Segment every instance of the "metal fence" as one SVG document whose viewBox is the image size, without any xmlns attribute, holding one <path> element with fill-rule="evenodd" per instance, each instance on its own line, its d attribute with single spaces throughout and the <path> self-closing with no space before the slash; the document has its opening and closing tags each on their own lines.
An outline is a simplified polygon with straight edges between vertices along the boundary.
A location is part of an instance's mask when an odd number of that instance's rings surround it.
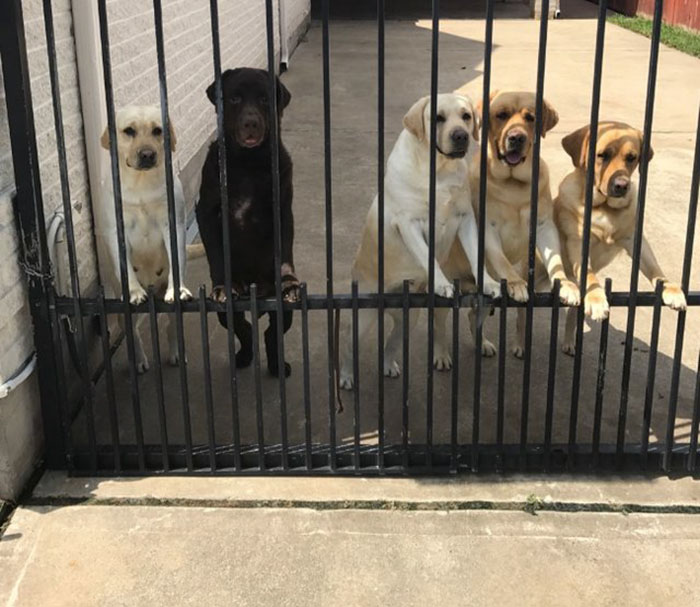
<svg viewBox="0 0 700 607">
<path fill-rule="evenodd" d="M 639 292 L 638 283 L 663 1 L 656 0 L 650 54 L 630 292 L 613 291 L 609 280 L 606 286 L 610 306 L 627 308 L 627 327 L 621 378 L 605 374 L 609 320 L 603 321 L 600 336 L 592 436 L 581 436 L 579 421 L 584 317 L 583 302 L 578 311 L 570 402 L 554 402 L 559 314 L 558 283 L 551 293 L 535 293 L 535 274 L 540 137 L 542 122 L 548 27 L 548 0 L 543 0 L 540 23 L 528 262 L 529 301 L 522 305 L 508 298 L 505 282 L 501 298 L 493 300 L 480 290 L 445 299 L 435 295 L 435 268 L 431 262 L 427 293 L 384 292 L 385 33 L 384 0 L 377 0 L 377 187 L 379 198 L 379 277 L 377 293 L 359 293 L 355 282 L 348 293 L 334 293 L 331 103 L 329 0 L 322 2 L 322 52 L 325 183 L 326 293 L 309 293 L 303 284 L 299 303 L 283 302 L 280 274 L 280 189 L 273 0 L 266 1 L 275 230 L 276 298 L 258 299 L 253 286 L 250 298 L 231 298 L 230 236 L 226 220 L 223 224 L 227 300 L 224 305 L 207 298 L 203 287 L 193 301 L 180 300 L 177 254 L 172 255 L 177 297 L 172 305 L 149 295 L 147 303 L 130 306 L 110 57 L 109 27 L 105 0 L 98 0 L 101 39 L 123 298 L 106 299 L 103 291 L 85 297 L 79 283 L 50 0 L 43 1 L 57 145 L 68 243 L 72 296 L 57 296 L 48 252 L 21 0 L 6 0 L 0 7 L 0 41 L 17 191 L 16 206 L 35 332 L 48 465 L 78 474 L 210 473 L 231 474 L 402 474 L 524 470 L 538 471 L 642 470 L 697 474 L 700 387 L 696 387 L 689 442 L 674 441 L 686 312 L 678 314 L 665 440 L 649 444 L 662 292 Z M 346 400 L 345 416 L 352 416 L 352 434 L 338 437 L 337 420 L 335 311 L 345 310 L 352 322 L 354 368 L 358 377 L 357 315 L 362 308 L 377 310 L 376 442 L 362 441 L 360 390 Z M 293 310 L 302 323 L 303 389 L 303 440 L 289 439 L 287 381 L 280 372 L 277 399 L 263 399 L 257 318 L 259 312 Z M 410 358 L 408 318 L 410 308 L 427 309 L 428 352 L 423 396 L 409 395 L 408 364 L 404 364 L 401 403 L 401 425 L 387 441 L 385 383 L 383 372 L 384 314 L 390 307 L 403 311 L 403 363 Z M 474 309 L 479 319 L 495 309 L 499 317 L 499 356 L 497 372 L 496 441 L 484 441 L 480 431 L 482 416 L 482 323 L 476 323 L 472 396 L 459 391 L 459 337 L 464 328 L 460 311 Z M 433 323 L 436 307 L 451 309 L 454 366 L 449 412 L 449 441 L 434 441 Z M 526 322 L 519 442 L 504 440 L 506 376 L 505 345 L 507 310 L 524 306 Z M 533 436 L 529 428 L 534 308 L 551 310 L 547 391 L 543 436 Z M 179 358 L 182 439 L 174 442 L 168 434 L 168 415 L 164 401 L 157 316 L 175 317 Z M 582 253 L 581 292 L 586 293 L 593 183 L 607 2 L 599 2 L 590 120 L 591 127 Z M 328 442 L 312 441 L 312 398 L 309 375 L 310 314 L 326 314 L 327 395 L 323 396 Z M 636 309 L 644 306 L 654 308 L 645 402 L 628 402 Z M 172 251 L 177 247 L 161 0 L 153 0 Z M 435 255 L 436 203 L 436 127 L 440 2 L 432 0 L 432 30 L 430 128 L 431 158 L 428 243 L 431 260 Z M 228 320 L 229 399 L 214 399 L 208 325 L 210 313 L 224 313 Z M 250 398 L 240 398 L 232 315 L 240 311 L 252 314 L 255 388 Z M 134 323 L 138 315 L 148 315 L 159 391 L 154 402 L 140 391 L 135 359 Z M 228 213 L 218 1 L 210 1 L 223 216 Z M 134 440 L 125 444 L 119 430 L 112 358 L 126 337 Z M 696 141 L 681 286 L 691 310 L 700 304 L 700 293 L 689 290 L 700 175 L 700 129 Z M 481 176 L 486 175 L 494 0 L 486 0 L 481 160 Z M 601 423 L 606 385 L 621 381 L 616 442 L 601 442 Z M 206 441 L 193 440 L 189 377 L 203 373 Z M 202 370 L 186 366 L 185 320 L 201 326 Z M 73 321 L 77 335 L 77 397 L 64 355 L 64 316 Z M 482 178 L 478 195 L 479 234 L 477 284 L 484 284 L 486 179 Z M 644 408 L 638 443 L 625 440 L 629 406 Z M 425 398 L 425 417 L 420 437 L 409 433 L 410 403 Z M 230 407 L 232 441 L 219 441 L 214 411 Z M 568 412 L 568 442 L 553 442 L 554 408 Z M 267 443 L 264 410 L 278 406 L 279 442 Z M 86 345 L 88 330 L 96 317 L 102 361 L 91 361 Z M 158 442 L 144 439 L 144 407 L 157 411 Z M 124 336 L 110 336 L 108 314 L 124 317 Z M 75 419 L 85 420 L 87 442 L 75 441 Z M 461 416 L 472 416 L 468 441 L 457 431 Z M 99 438 L 95 426 L 104 422 L 98 410 L 106 413 L 110 439 Z M 106 407 L 96 403 L 97 380 L 106 382 Z M 277 323 L 280 369 L 284 363 L 283 323 Z M 243 423 L 254 419 L 253 433 L 241 433 Z"/>
</svg>

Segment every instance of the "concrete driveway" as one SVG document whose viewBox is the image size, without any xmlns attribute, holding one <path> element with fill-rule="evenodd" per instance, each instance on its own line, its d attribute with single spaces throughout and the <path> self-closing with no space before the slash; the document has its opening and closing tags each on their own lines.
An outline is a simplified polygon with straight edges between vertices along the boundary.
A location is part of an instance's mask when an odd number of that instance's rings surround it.
<svg viewBox="0 0 700 607">
<path fill-rule="evenodd" d="M 371 21 L 336 21 L 331 24 L 334 291 L 350 292 L 350 268 L 366 213 L 376 189 L 377 143 L 376 24 Z M 700 89 L 700 61 L 663 46 L 660 53 L 653 137 L 654 158 L 650 168 L 645 231 L 669 277 L 680 280 Z M 296 237 L 295 254 L 299 276 L 309 284 L 309 293 L 325 293 L 325 206 L 323 174 L 323 121 L 320 23 L 314 23 L 283 79 L 294 97 L 283 119 L 283 136 L 294 160 Z M 564 14 L 584 17 L 550 21 L 545 96 L 559 112 L 560 122 L 542 143 L 555 186 L 572 166 L 560 146 L 561 137 L 589 121 L 596 22 L 592 4 L 565 3 Z M 429 91 L 431 30 L 429 21 L 399 20 L 386 23 L 386 155 L 400 132 L 402 116 L 413 101 Z M 642 128 L 649 53 L 649 40 L 608 23 L 600 118 L 621 120 Z M 492 81 L 494 89 L 535 89 L 539 23 L 519 17 L 518 8 L 508 4 L 497 7 L 494 35 Z M 476 13 L 473 19 L 442 21 L 440 43 L 440 91 L 463 90 L 476 99 L 481 95 L 485 23 Z M 327 336 L 325 312 L 310 313 L 312 441 L 328 442 Z M 543 436 L 549 343 L 550 310 L 535 312 L 529 441 L 539 443 Z M 615 308 L 611 316 L 602 442 L 615 442 L 626 322 L 625 308 Z M 651 309 L 638 309 L 626 441 L 639 443 L 647 373 Z M 228 366 L 225 333 L 211 317 L 210 330 L 217 444 L 232 441 Z M 656 442 L 665 432 L 675 334 L 676 314 L 663 310 L 650 441 Z M 677 440 L 688 441 L 700 337 L 700 309 L 688 313 L 678 406 Z M 426 326 L 424 313 L 412 338 L 410 374 L 410 441 L 425 442 Z M 190 403 L 195 444 L 207 442 L 199 317 L 186 317 Z M 290 444 L 304 441 L 301 324 L 298 314 L 286 340 L 287 358 L 294 370 L 286 385 Z M 586 328 L 578 438 L 583 444 L 591 441 L 599 327 Z M 465 315 L 462 320 L 459 378 L 459 441 L 467 445 L 471 439 L 474 357 Z M 361 359 L 361 434 L 366 445 L 376 442 L 376 341 L 363 347 Z M 498 354 L 506 358 L 506 443 L 519 440 L 523 366 L 508 352 Z M 559 354 L 555 391 L 554 442 L 567 442 L 573 360 Z M 498 358 L 483 361 L 482 443 L 495 442 Z M 121 441 L 135 443 L 124 347 L 115 359 Z M 435 443 L 450 440 L 451 373 L 435 373 Z M 242 442 L 256 443 L 253 373 L 249 368 L 238 373 Z M 167 367 L 164 371 L 169 438 L 172 443 L 183 443 L 178 371 Z M 278 382 L 263 372 L 265 441 L 271 445 L 280 442 Z M 159 443 L 154 371 L 140 379 L 146 442 Z M 401 381 L 386 379 L 386 428 L 388 444 L 401 440 Z M 615 290 L 624 291 L 629 287 L 630 261 L 620 257 L 608 270 Z M 104 381 L 97 411 L 99 443 L 110 444 Z M 205 259 L 190 264 L 188 281 L 191 287 L 209 282 Z M 338 417 L 338 439 L 352 441 L 354 420 L 349 412 Z M 486 332 L 497 341 L 498 313 L 486 322 Z M 74 424 L 77 444 L 86 444 L 82 416 Z M 698 289 L 698 236 L 691 289 Z M 508 315 L 509 341 L 513 340 L 514 315 Z M 639 287 L 652 290 L 642 276 Z"/>
</svg>

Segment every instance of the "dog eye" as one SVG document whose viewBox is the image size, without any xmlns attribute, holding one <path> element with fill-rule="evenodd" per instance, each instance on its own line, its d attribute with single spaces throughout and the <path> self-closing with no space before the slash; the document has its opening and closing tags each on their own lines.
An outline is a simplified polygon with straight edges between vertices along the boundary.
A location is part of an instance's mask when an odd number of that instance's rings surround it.
<svg viewBox="0 0 700 607">
<path fill-rule="evenodd" d="M 602 160 L 607 160 L 609 157 L 609 153 L 606 151 L 604 151 L 597 154 L 597 157 Z"/>
<path fill-rule="evenodd" d="M 464 113 L 462 117 L 465 122 L 471 120 L 472 117 L 470 113 L 466 112 L 467 113 Z"/>
<path fill-rule="evenodd" d="M 446 119 L 444 115 L 438 114 L 436 117 L 436 119 L 438 123 L 442 123 L 446 121 Z"/>
<path fill-rule="evenodd" d="M 152 131 L 152 135 L 157 136 L 159 136 L 163 134 L 162 128 L 158 127 L 155 127 Z"/>
<path fill-rule="evenodd" d="M 535 120 L 535 116 L 529 113 L 525 114 L 525 120 L 529 122 L 534 122 Z"/>
<path fill-rule="evenodd" d="M 496 114 L 496 118 L 500 120 L 506 120 L 509 116 L 508 112 L 504 111 L 502 111 Z"/>
<path fill-rule="evenodd" d="M 628 154 L 625 158 L 626 162 L 631 163 L 635 162 L 637 159 L 637 157 L 633 154 Z"/>
<path fill-rule="evenodd" d="M 136 131 L 132 127 L 128 127 L 123 130 L 123 133 L 130 137 L 134 137 L 136 135 Z"/>
<path fill-rule="evenodd" d="M 241 101 L 241 97 L 239 96 L 235 96 L 229 99 L 230 103 L 236 105 L 234 104 L 239 104 Z"/>
<path fill-rule="evenodd" d="M 260 100 L 259 100 L 262 105 L 267 105 L 268 103 L 268 98 L 266 97 L 261 97 Z"/>
</svg>

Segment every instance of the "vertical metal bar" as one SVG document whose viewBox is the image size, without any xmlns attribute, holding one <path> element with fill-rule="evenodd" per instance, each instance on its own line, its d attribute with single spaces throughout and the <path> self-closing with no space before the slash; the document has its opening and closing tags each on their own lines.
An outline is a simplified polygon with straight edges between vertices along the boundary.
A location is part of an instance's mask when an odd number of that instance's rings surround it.
<svg viewBox="0 0 700 607">
<path fill-rule="evenodd" d="M 506 358 L 507 354 L 506 348 L 508 297 L 507 283 L 506 279 L 501 279 L 501 291 L 499 321 L 498 378 L 497 401 L 497 437 L 498 465 L 503 467 L 504 455 L 504 431 L 505 409 Z"/>
<path fill-rule="evenodd" d="M 410 463 L 408 451 L 409 433 L 409 397 L 410 375 L 410 312 L 409 300 L 410 284 L 408 280 L 404 280 L 402 294 L 403 351 L 402 356 L 402 367 L 403 371 L 402 380 L 402 447 L 403 465 L 404 471 L 408 471 Z"/>
<path fill-rule="evenodd" d="M 120 473 L 122 469 L 118 419 L 117 414 L 115 395 L 115 390 L 112 365 L 112 354 L 110 346 L 110 337 L 105 306 L 104 288 L 100 285 L 97 298 L 97 302 L 99 313 L 100 331 L 103 357 L 104 363 L 105 383 L 107 399 L 110 428 L 114 460 L 114 472 Z"/>
<path fill-rule="evenodd" d="M 641 436 L 641 445 L 640 462 L 642 470 L 646 470 L 648 462 L 648 456 L 649 436 L 653 404 L 657 354 L 661 314 L 663 285 L 663 281 L 657 281 L 655 292 L 655 299 L 653 308 L 652 329 L 649 350 L 647 381 Z"/>
<path fill-rule="evenodd" d="M 485 39 L 484 54 L 484 76 L 482 94 L 482 122 L 479 189 L 478 237 L 477 286 L 476 316 L 475 331 L 473 336 L 475 344 L 475 364 L 473 410 L 472 437 L 471 468 L 473 472 L 478 471 L 479 461 L 479 447 L 481 391 L 483 328 L 482 321 L 484 263 L 485 258 L 484 249 L 486 212 L 487 172 L 489 130 L 490 118 L 490 93 L 494 6 L 494 0 L 487 0 L 486 7 Z M 499 372 L 501 369 L 501 363 L 505 364 L 502 350 L 499 354 Z M 501 301 L 505 302 L 507 298 L 507 290 L 506 297 Z"/>
<path fill-rule="evenodd" d="M 171 252 L 170 266 L 173 276 L 176 326 L 181 399 L 186 451 L 186 464 L 189 471 L 193 470 L 191 418 L 189 403 L 189 396 L 184 337 L 184 330 L 181 294 L 181 271 L 180 264 L 186 260 L 179 258 L 179 249 L 175 203 L 171 129 L 169 113 L 163 30 L 161 0 L 153 0 L 155 32 L 160 95 L 161 117 L 163 128 L 165 171 L 169 232 Z M 186 209 L 182 209 L 183 216 Z"/>
<path fill-rule="evenodd" d="M 556 363 L 558 348 L 559 309 L 560 303 L 559 297 L 560 293 L 560 280 L 556 279 L 553 286 L 552 293 L 552 303 L 550 333 L 550 343 L 546 405 L 545 422 L 544 447 L 544 468 L 547 473 L 550 469 L 551 457 L 552 432 L 554 405 L 554 397 L 556 377 Z"/>
<path fill-rule="evenodd" d="M 429 269 L 428 278 L 428 349 L 427 358 L 426 455 L 426 467 L 432 467 L 433 431 L 433 417 L 434 373 L 433 363 L 434 353 L 434 318 L 435 296 L 435 240 L 436 218 L 436 191 L 437 127 L 438 63 L 439 37 L 439 0 L 432 0 L 432 26 L 430 112 L 430 165 L 429 188 L 429 221 L 428 244 L 429 251 L 428 258 Z"/>
<path fill-rule="evenodd" d="M 663 0 L 656 0 L 655 5 L 651 44 L 642 148 L 639 166 L 640 177 L 638 189 L 638 198 L 634 240 L 632 256 L 632 267 L 630 279 L 630 297 L 629 301 L 622 374 L 620 404 L 618 416 L 618 422 L 616 456 L 617 464 L 621 465 L 624 451 L 627 411 L 636 313 L 636 304 L 638 289 L 639 270 L 642 244 L 649 157 L 654 105 L 659 47 L 662 17 Z"/>
<path fill-rule="evenodd" d="M 153 287 L 150 287 L 148 291 L 148 300 L 149 318 L 151 341 L 156 377 L 156 387 L 157 405 L 161 442 L 163 469 L 166 473 L 170 469 L 169 458 L 168 439 L 163 380 L 162 367 L 162 362 L 158 326 L 158 317 L 157 317 Z"/>
<path fill-rule="evenodd" d="M 603 61 L 604 39 L 608 0 L 600 0 L 597 26 L 590 122 L 589 144 L 586 175 L 586 186 L 584 204 L 584 222 L 582 232 L 582 248 L 579 281 L 581 300 L 576 319 L 575 346 L 569 426 L 568 449 L 568 465 L 573 467 L 575 463 L 575 452 L 578 418 L 581 370 L 583 351 L 583 326 L 585 311 L 585 294 L 587 290 L 587 277 L 590 241 L 592 204 L 598 130 Z"/>
<path fill-rule="evenodd" d="M 535 268 L 537 224 L 539 189 L 540 155 L 541 139 L 543 120 L 543 99 L 549 8 L 549 0 L 542 0 L 539 37 L 537 83 L 536 92 L 536 113 L 535 130 L 532 149 L 532 170 L 528 260 L 528 299 L 526 313 L 522 399 L 520 445 L 520 465 L 521 469 L 526 467 L 526 453 L 529 417 L 529 402 L 532 349 L 532 332 L 535 290 Z"/>
<path fill-rule="evenodd" d="M 360 430 L 361 426 L 360 413 L 360 385 L 359 362 L 359 320 L 358 283 L 354 279 L 351 286 L 352 302 L 352 346 L 353 366 L 354 388 L 354 415 L 353 419 L 354 429 L 354 466 L 357 471 L 360 467 Z"/>
<path fill-rule="evenodd" d="M 700 353 L 699 351 L 696 375 L 696 381 L 693 412 L 691 427 L 691 431 L 690 444 L 687 465 L 687 470 L 692 473 L 696 473 L 696 466 L 698 454 L 698 437 L 700 421 Z M 670 455 L 667 459 L 670 460 Z"/>
<path fill-rule="evenodd" d="M 135 340 L 132 313 L 129 297 L 129 288 L 127 270 L 127 262 L 119 164 L 111 68 L 110 48 L 106 0 L 98 0 L 99 23 L 101 42 L 101 51 L 104 83 L 106 95 L 106 104 L 112 177 L 119 256 L 119 268 L 128 356 L 133 415 L 138 457 L 138 464 L 141 471 L 145 470 L 145 457 L 142 420 L 138 378 L 135 361 Z"/>
<path fill-rule="evenodd" d="M 214 414 L 211 369 L 210 350 L 206 293 L 204 285 L 201 285 L 199 291 L 199 307 L 203 364 L 203 373 L 208 436 L 210 468 L 211 472 L 215 472 L 217 467 L 216 458 L 216 447 Z"/>
<path fill-rule="evenodd" d="M 241 470 L 241 449 L 238 393 L 234 328 L 234 319 L 232 293 L 232 280 L 230 235 L 227 166 L 226 137 L 224 127 L 224 109 L 218 10 L 218 0 L 210 0 L 210 16 L 212 35 L 212 48 L 215 83 L 215 97 L 216 103 L 218 159 L 220 194 L 222 213 L 222 231 L 224 255 L 224 276 L 226 297 L 227 338 L 230 378 L 231 405 L 232 411 L 232 431 L 234 450 L 234 466 L 236 470 Z"/>
<path fill-rule="evenodd" d="M 51 1 L 43 0 L 45 33 L 47 44 L 47 53 L 52 94 L 55 132 L 64 215 L 64 222 L 68 244 L 68 255 L 75 320 L 80 344 L 80 371 L 82 383 L 82 394 L 85 401 L 90 450 L 90 464 L 92 472 L 96 471 L 97 459 L 93 395 L 93 386 L 91 381 L 81 301 L 81 293 L 70 196 L 70 190 L 63 123 L 61 99 Z"/>
<path fill-rule="evenodd" d="M 452 313 L 452 378 L 451 411 L 451 460 L 450 469 L 452 473 L 458 472 L 458 426 L 459 404 L 459 323 L 460 301 L 461 296 L 459 280 L 454 280 L 454 294 Z"/>
<path fill-rule="evenodd" d="M 606 369 L 608 338 L 610 320 L 608 316 L 601 322 L 601 328 L 598 361 L 598 367 L 596 383 L 596 396 L 594 414 L 594 419 L 592 443 L 592 468 L 597 468 L 600 452 L 600 440 L 602 421 L 602 414 Z M 605 290 L 606 298 L 609 302 L 612 290 L 612 281 L 608 277 L 605 282 Z"/>
<path fill-rule="evenodd" d="M 687 294 L 690 288 L 690 277 L 698 204 L 698 196 L 700 189 L 700 110 L 699 108 L 696 132 L 696 137 L 687 226 L 686 231 L 684 258 L 682 273 L 681 286 L 683 292 Z M 664 457 L 663 464 L 667 472 L 673 447 L 673 437 L 676 421 L 677 406 L 686 317 L 686 312 L 682 311 L 678 313 L 670 394 L 669 399 L 669 406 Z"/>
<path fill-rule="evenodd" d="M 15 211 L 18 227 L 18 237 L 23 247 L 24 261 L 29 271 L 25 272 L 28 286 L 30 309 L 34 327 L 34 343 L 37 353 L 39 384 L 41 397 L 45 444 L 45 460 L 48 467 L 54 469 L 65 469 L 70 464 L 65 432 L 59 431 L 67 421 L 56 403 L 55 395 L 59 380 L 55 353 L 61 342 L 55 342 L 52 330 L 48 299 L 51 281 L 39 168 L 28 62 L 21 0 L 0 1 L 0 51 L 6 99 L 9 132 L 16 192 Z"/>
<path fill-rule="evenodd" d="M 257 285 L 253 283 L 250 287 L 250 309 L 252 330 L 253 352 L 253 360 L 255 387 L 256 419 L 257 425 L 258 455 L 258 464 L 260 471 L 265 470 L 264 417 L 262 391 L 262 383 L 260 357 L 259 328 L 259 317 L 257 297 Z M 279 371 L 284 373 L 284 366 Z"/>
<path fill-rule="evenodd" d="M 384 133 L 385 113 L 384 109 L 385 91 L 385 11 L 384 0 L 377 0 L 378 42 L 378 94 L 377 105 L 378 127 L 377 162 L 378 216 L 378 280 L 377 287 L 378 295 L 377 352 L 378 384 L 377 402 L 378 406 L 378 464 L 381 471 L 384 467 L 385 430 L 384 425 L 384 311 L 384 182 Z M 359 375 L 355 374 L 356 380 Z M 360 393 L 357 388 L 356 394 Z"/>
<path fill-rule="evenodd" d="M 334 310 L 333 263 L 332 181 L 331 146 L 331 110 L 330 87 L 330 52 L 329 29 L 329 0 L 323 0 L 322 9 L 322 35 L 323 81 L 324 133 L 324 160 L 326 255 L 327 309 L 328 379 L 329 448 L 329 467 L 333 471 L 337 468 L 336 451 L 336 424 L 334 367 L 335 351 L 333 314 Z M 380 435 L 380 442 L 384 438 Z"/>
<path fill-rule="evenodd" d="M 286 376 L 284 354 L 284 329 L 281 275 L 281 222 L 280 199 L 280 171 L 279 162 L 280 144 L 279 131 L 280 127 L 277 100 L 277 83 L 274 41 L 274 31 L 273 0 L 266 0 L 267 59 L 270 91 L 269 110 L 272 170 L 274 249 L 274 253 L 277 330 L 276 334 L 278 355 L 278 376 L 280 407 L 280 417 L 282 452 L 282 467 L 285 471 L 289 468 L 288 457 L 288 435 L 286 397 Z"/>
<path fill-rule="evenodd" d="M 305 462 L 307 470 L 313 469 L 312 451 L 311 418 L 310 373 L 309 337 L 308 318 L 308 304 L 307 283 L 300 284 L 301 298 L 302 342 L 303 368 L 304 411 L 305 441 Z"/>
</svg>

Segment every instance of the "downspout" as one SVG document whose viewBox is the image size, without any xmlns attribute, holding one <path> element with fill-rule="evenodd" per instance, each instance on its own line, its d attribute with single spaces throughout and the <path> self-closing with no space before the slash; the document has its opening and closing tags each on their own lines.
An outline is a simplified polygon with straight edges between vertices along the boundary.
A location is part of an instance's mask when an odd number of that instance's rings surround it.
<svg viewBox="0 0 700 607">
<path fill-rule="evenodd" d="M 288 69 L 289 57 L 289 49 L 287 29 L 287 14 L 285 0 L 279 0 L 279 16 L 280 38 L 280 72 L 283 73 Z"/>
</svg>

